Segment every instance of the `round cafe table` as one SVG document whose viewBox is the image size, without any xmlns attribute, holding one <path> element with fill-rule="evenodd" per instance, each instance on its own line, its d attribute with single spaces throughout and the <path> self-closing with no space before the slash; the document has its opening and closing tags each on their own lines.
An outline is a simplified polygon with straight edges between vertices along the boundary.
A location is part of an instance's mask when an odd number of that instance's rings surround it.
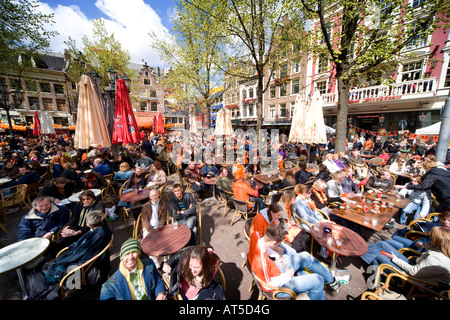
<svg viewBox="0 0 450 320">
<path fill-rule="evenodd" d="M 156 229 L 152 229 L 148 235 L 144 238 L 141 245 L 142 251 L 148 255 L 157 257 L 169 255 L 173 254 L 177 252 L 183 248 L 189 241 L 191 237 L 191 230 L 186 226 L 182 224 L 178 223 L 176 230 L 173 224 L 168 224 Z"/>
<path fill-rule="evenodd" d="M 138 202 L 143 200 L 148 199 L 149 195 L 151 189 L 144 189 L 139 192 L 139 190 L 134 190 L 126 192 L 125 192 L 120 196 L 120 200 L 126 202 Z"/>
<path fill-rule="evenodd" d="M 346 227 L 342 227 L 342 232 L 340 238 L 342 242 L 340 249 L 337 247 L 335 239 L 332 236 L 332 241 L 329 245 L 327 241 L 327 236 L 325 232 L 324 233 L 324 228 L 332 228 L 333 222 L 321 222 L 318 227 L 318 231 L 316 231 L 314 227 L 311 230 L 311 235 L 315 241 L 317 241 L 320 245 L 333 252 L 330 266 L 330 270 L 333 272 L 336 268 L 336 258 L 338 254 L 345 256 L 351 256 L 356 257 L 364 255 L 368 250 L 368 246 L 365 240 L 359 235 L 355 232 Z M 330 235 L 332 234 L 330 231 Z"/>
<path fill-rule="evenodd" d="M 23 266 L 33 261 L 43 254 L 46 251 L 50 244 L 49 239 L 43 238 L 32 238 L 20 241 L 7 246 L 0 249 L 0 274 L 8 272 L 12 270 L 16 270 L 23 295 L 23 300 L 28 299 L 28 294 L 22 269 Z"/>
</svg>

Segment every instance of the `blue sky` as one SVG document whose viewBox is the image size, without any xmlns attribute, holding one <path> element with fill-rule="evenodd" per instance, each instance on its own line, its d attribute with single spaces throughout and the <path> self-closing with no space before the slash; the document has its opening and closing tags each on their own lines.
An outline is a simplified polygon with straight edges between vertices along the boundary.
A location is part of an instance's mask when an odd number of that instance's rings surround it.
<svg viewBox="0 0 450 320">
<path fill-rule="evenodd" d="M 76 41 L 78 47 L 82 47 L 82 37 L 86 35 L 90 38 L 92 29 L 91 20 L 98 18 L 104 19 L 108 32 L 113 33 L 124 49 L 129 51 L 132 62 L 139 62 L 143 59 L 150 65 L 163 66 L 156 52 L 151 48 L 148 33 L 153 32 L 159 37 L 163 37 L 165 32 L 169 32 L 172 26 L 170 18 L 174 11 L 174 0 L 41 0 L 39 9 L 45 13 L 53 13 L 55 23 L 51 26 L 45 26 L 49 29 L 57 31 L 59 35 L 51 40 L 51 51 L 58 52 L 63 52 L 65 47 L 64 42 L 70 37 Z"/>
</svg>

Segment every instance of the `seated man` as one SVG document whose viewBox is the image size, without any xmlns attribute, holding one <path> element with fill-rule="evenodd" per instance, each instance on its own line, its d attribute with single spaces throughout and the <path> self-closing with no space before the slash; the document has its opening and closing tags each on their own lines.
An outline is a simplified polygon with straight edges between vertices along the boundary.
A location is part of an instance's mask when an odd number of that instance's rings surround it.
<svg viewBox="0 0 450 320">
<path fill-rule="evenodd" d="M 377 176 L 372 176 L 368 179 L 366 184 L 365 185 L 365 189 L 368 190 L 373 190 L 376 192 L 380 191 L 383 192 L 388 192 L 392 190 L 394 186 L 394 181 L 392 177 L 388 171 L 383 169 L 382 168 Z"/>
<path fill-rule="evenodd" d="M 44 299 L 46 300 L 58 298 L 58 291 L 59 283 L 66 274 L 69 269 L 69 267 L 79 265 L 89 260 L 95 256 L 107 246 L 111 239 L 112 233 L 104 221 L 104 212 L 94 210 L 88 213 L 86 218 L 86 222 L 90 230 L 77 241 L 73 243 L 54 260 L 48 262 L 37 272 L 35 272 L 31 275 L 29 283 L 31 283 L 30 292 L 31 299 Z M 110 268 L 110 264 L 109 251 L 108 251 L 94 263 L 95 269 L 90 268 L 92 273 L 96 272 L 99 276 L 97 282 L 101 279 L 106 279 Z"/>
<path fill-rule="evenodd" d="M 310 178 L 311 176 L 312 178 L 313 174 L 307 171 L 306 172 L 307 167 L 307 163 L 305 162 L 301 162 L 299 165 L 300 170 L 298 170 L 295 174 L 296 183 L 299 184 L 304 184 L 308 182 Z"/>
<path fill-rule="evenodd" d="M 135 167 L 140 167 L 146 170 L 149 170 L 151 166 L 151 165 L 154 161 L 149 157 L 145 151 L 142 151 L 139 156 L 139 158 L 136 162 Z"/>
<path fill-rule="evenodd" d="M 60 230 L 67 222 L 69 218 L 69 211 L 64 207 L 60 207 L 54 204 L 51 197 L 45 196 L 39 196 L 33 200 L 32 204 L 33 208 L 22 218 L 18 226 L 18 237 L 19 241 L 35 237 L 43 237 L 51 240 L 52 235 Z"/>
<path fill-rule="evenodd" d="M 93 163 L 94 165 L 94 169 L 93 167 L 92 172 L 96 172 L 103 176 L 114 173 L 109 165 L 104 163 L 102 158 L 96 158 Z"/>
<path fill-rule="evenodd" d="M 190 243 L 194 244 L 196 243 L 197 225 L 197 220 L 196 203 L 194 197 L 189 193 L 185 193 L 181 185 L 176 183 L 173 187 L 174 196 L 171 197 L 169 204 L 170 215 L 179 223 L 186 225 L 192 232 L 191 240 Z"/>
<path fill-rule="evenodd" d="M 360 180 L 367 178 L 368 174 L 368 168 L 366 167 L 366 163 L 364 159 L 360 155 L 360 151 L 354 148 L 351 152 L 351 156 L 349 157 L 348 162 L 349 164 L 354 166 L 355 168 L 356 177 Z"/>
<path fill-rule="evenodd" d="M 102 286 L 100 296 L 100 300 L 166 300 L 166 294 L 164 282 L 158 272 L 156 267 L 151 259 L 145 259 L 141 261 L 139 257 L 141 253 L 141 246 L 138 240 L 130 238 L 123 243 L 120 250 L 120 263 L 119 268 Z"/>
<path fill-rule="evenodd" d="M 334 277 L 329 270 L 307 252 L 299 253 L 295 255 L 286 255 L 278 256 L 273 260 L 269 258 L 268 249 L 281 243 L 284 238 L 284 234 L 281 228 L 275 225 L 269 225 L 263 237 L 258 232 L 254 232 L 250 237 L 250 241 L 248 255 L 248 262 L 253 272 L 263 281 L 273 286 L 289 288 L 298 294 L 304 292 L 308 292 L 308 295 L 311 300 L 325 300 L 324 287 L 324 283 L 329 283 L 331 288 L 336 289 L 343 285 L 348 283 L 350 276 L 349 274 Z M 262 285 L 262 289 L 266 291 L 272 290 Z M 312 274 L 304 272 L 307 267 Z"/>
<path fill-rule="evenodd" d="M 219 171 L 216 166 L 212 163 L 212 159 L 210 157 L 203 166 L 202 169 L 202 175 L 205 176 L 210 177 L 219 175 Z"/>
<path fill-rule="evenodd" d="M 202 182 L 202 176 L 200 171 L 196 166 L 194 162 L 195 161 L 190 161 L 187 168 L 184 171 L 184 175 L 191 188 L 195 191 L 196 195 L 195 194 L 196 198 L 200 197 L 206 189 L 206 185 L 205 184 L 203 180 Z"/>
<path fill-rule="evenodd" d="M 20 175 L 15 181 L 12 181 L 2 186 L 2 188 L 10 187 L 15 186 L 21 184 L 27 184 L 27 185 L 31 184 L 40 180 L 40 176 L 36 171 L 32 170 L 31 169 L 29 165 L 23 165 L 19 167 L 19 171 Z"/>
<path fill-rule="evenodd" d="M 142 236 L 144 239 L 152 229 L 166 224 L 167 219 L 168 203 L 160 198 L 160 192 L 156 189 L 151 189 L 149 195 L 150 201 L 146 202 L 142 207 L 141 217 L 142 227 Z"/>
<path fill-rule="evenodd" d="M 75 182 L 63 177 L 59 177 L 51 180 L 46 183 L 40 190 L 38 194 L 40 196 L 44 196 L 53 197 L 56 204 L 58 204 L 62 199 L 70 197 L 76 189 L 76 185 Z"/>
<path fill-rule="evenodd" d="M 257 185 L 254 190 L 250 185 L 243 181 L 245 174 L 243 167 L 239 166 L 234 173 L 236 181 L 232 185 L 232 189 L 234 194 L 234 198 L 238 200 L 249 202 L 254 202 L 258 207 L 258 211 L 263 210 L 263 202 L 261 198 L 258 198 L 258 194 L 259 194 Z M 249 205 L 248 210 L 252 210 L 250 203 Z"/>
<path fill-rule="evenodd" d="M 216 179 L 216 184 L 219 189 L 230 192 L 233 192 L 232 187 L 232 183 L 228 177 L 228 170 L 226 167 L 222 167 L 220 170 L 220 174 L 219 175 Z"/>
</svg>

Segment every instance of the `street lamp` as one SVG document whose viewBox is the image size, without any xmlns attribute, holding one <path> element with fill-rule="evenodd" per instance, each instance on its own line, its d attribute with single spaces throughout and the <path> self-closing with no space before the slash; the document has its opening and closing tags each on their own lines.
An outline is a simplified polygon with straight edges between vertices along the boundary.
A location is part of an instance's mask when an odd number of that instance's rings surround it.
<svg viewBox="0 0 450 320">
<path fill-rule="evenodd" d="M 10 130 L 10 135 L 12 139 L 14 136 L 12 124 L 9 111 L 12 107 L 16 107 L 20 106 L 23 100 L 23 93 L 22 91 L 18 89 L 8 92 L 7 91 L 7 87 L 5 83 L 1 80 L 0 81 L 0 103 L 2 108 L 6 111 L 7 117 L 8 122 Z M 12 94 L 13 99 L 13 103 L 11 105 L 9 102 L 8 95 L 9 95 Z"/>
</svg>

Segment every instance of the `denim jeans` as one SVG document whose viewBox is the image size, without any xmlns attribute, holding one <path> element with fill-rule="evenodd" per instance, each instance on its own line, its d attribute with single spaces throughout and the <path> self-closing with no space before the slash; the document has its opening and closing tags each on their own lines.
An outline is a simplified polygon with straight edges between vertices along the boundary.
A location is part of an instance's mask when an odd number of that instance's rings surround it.
<svg viewBox="0 0 450 320">
<path fill-rule="evenodd" d="M 324 283 L 331 283 L 334 281 L 334 277 L 329 270 L 325 267 L 315 258 L 307 252 L 302 252 L 295 254 L 284 254 L 283 257 L 286 263 L 286 265 L 278 261 L 275 262 L 282 273 L 291 267 L 292 267 L 295 273 L 294 277 L 282 286 L 292 289 L 295 293 L 300 293 L 308 291 L 308 297 L 312 300 L 325 300 L 324 287 Z M 305 268 L 309 269 L 313 274 L 308 274 L 305 270 Z M 281 293 L 277 296 L 280 297 Z"/>
<path fill-rule="evenodd" d="M 415 211 L 414 219 L 418 219 L 419 217 L 419 213 L 420 213 L 422 208 L 422 204 L 414 203 L 415 202 L 410 202 L 402 211 L 402 212 L 399 218 L 399 223 L 401 224 L 405 224 L 408 216 L 410 214 L 414 211 Z"/>
<path fill-rule="evenodd" d="M 186 219 L 178 220 L 178 223 L 182 224 L 188 227 L 191 231 L 191 238 L 189 242 L 189 245 L 194 245 L 196 244 L 197 226 L 197 217 L 196 215 L 192 215 Z"/>
</svg>

